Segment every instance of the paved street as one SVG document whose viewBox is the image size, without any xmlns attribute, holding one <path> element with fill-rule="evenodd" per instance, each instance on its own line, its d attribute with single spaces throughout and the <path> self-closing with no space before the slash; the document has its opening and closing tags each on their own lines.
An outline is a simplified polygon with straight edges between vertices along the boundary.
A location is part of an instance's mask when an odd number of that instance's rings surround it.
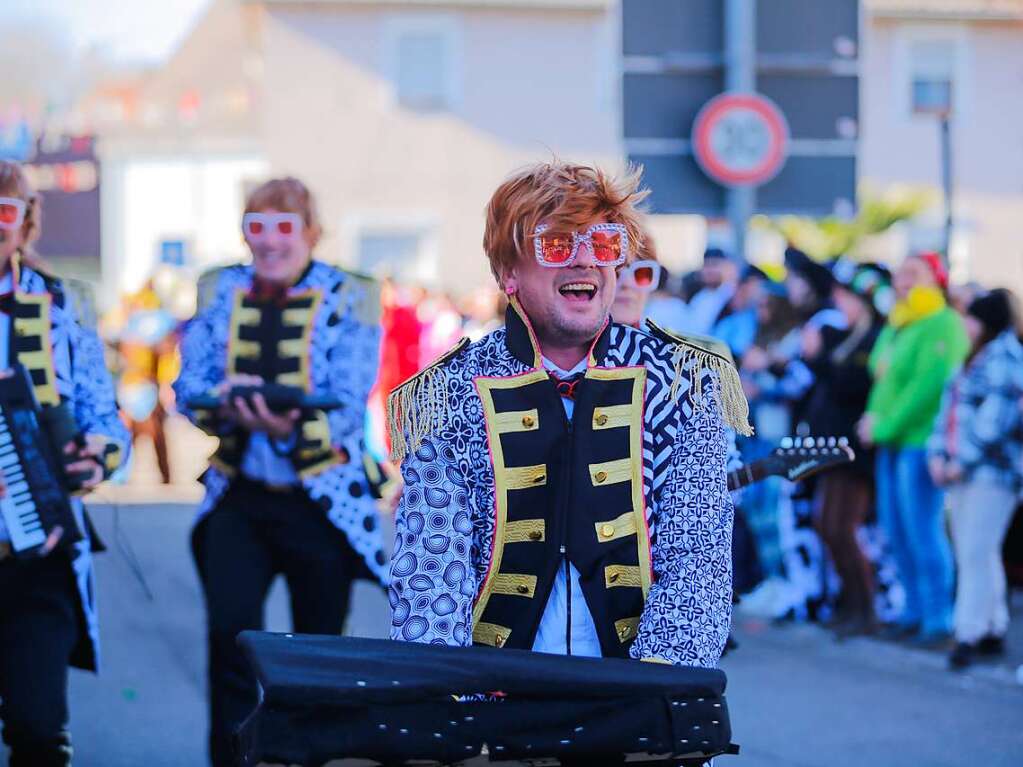
<svg viewBox="0 0 1023 767">
<path fill-rule="evenodd" d="M 1023 692 L 1007 669 L 985 668 L 961 677 L 945 673 L 939 656 L 868 641 L 837 645 L 814 627 L 774 628 L 742 617 L 738 621 L 742 648 L 723 663 L 730 677 L 730 702 L 735 738 L 743 747 L 742 756 L 717 761 L 742 767 L 945 766 L 1018 767 L 1023 761 Z M 92 513 L 112 550 L 99 558 L 98 583 L 102 611 L 105 664 L 101 677 L 75 672 L 72 682 L 72 712 L 78 767 L 175 767 L 204 763 L 203 642 L 201 602 L 186 543 L 192 508 L 183 504 L 95 505 Z M 386 603 L 381 592 L 364 584 L 357 590 L 351 633 L 378 637 L 386 623 Z M 148 601 L 117 542 L 129 542 L 155 598 Z M 283 593 L 278 589 L 270 603 L 269 627 L 280 630 L 288 629 Z"/>
</svg>

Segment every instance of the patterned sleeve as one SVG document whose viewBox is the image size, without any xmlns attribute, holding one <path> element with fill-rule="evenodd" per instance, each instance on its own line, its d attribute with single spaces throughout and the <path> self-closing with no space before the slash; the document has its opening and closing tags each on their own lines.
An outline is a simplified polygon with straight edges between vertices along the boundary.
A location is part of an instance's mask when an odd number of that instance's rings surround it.
<svg viewBox="0 0 1023 767">
<path fill-rule="evenodd" d="M 377 376 L 381 333 L 379 318 L 379 299 L 371 281 L 348 276 L 341 288 L 343 292 L 335 312 L 338 327 L 337 342 L 330 350 L 328 357 L 329 377 L 331 392 L 341 401 L 341 407 L 327 413 L 315 410 L 306 421 L 326 423 L 326 430 L 318 433 L 308 422 L 301 425 L 306 439 L 316 440 L 309 433 L 329 435 L 329 445 L 322 445 L 325 449 L 341 447 L 351 456 L 361 454 L 368 396 Z"/>
<path fill-rule="evenodd" d="M 196 313 L 184 326 L 180 346 L 181 370 L 173 385 L 177 409 L 204 431 L 217 437 L 223 430 L 224 426 L 210 411 L 189 409 L 186 404 L 192 398 L 206 394 L 223 381 L 225 372 L 223 368 L 222 355 L 211 352 L 211 339 L 215 339 L 212 317 L 214 308 L 216 285 L 202 284 L 216 281 L 216 274 L 204 276 L 200 283 L 200 302 Z"/>
<path fill-rule="evenodd" d="M 678 665 L 716 667 L 729 632 L 731 611 L 731 541 L 733 506 L 727 490 L 726 462 L 728 457 L 728 440 L 716 397 L 707 395 L 677 432 L 666 480 L 660 490 L 658 502 L 659 513 L 652 543 L 654 580 L 640 622 L 638 636 L 630 651 L 633 658 L 662 660 Z M 708 378 L 704 386 L 704 392 L 717 388 L 716 381 Z"/>
<path fill-rule="evenodd" d="M 401 464 L 405 485 L 397 513 L 389 595 L 392 617 L 390 637 L 395 640 L 462 646 L 472 645 L 472 612 L 476 589 L 476 579 L 471 560 L 472 529 L 467 481 L 455 464 L 451 452 L 432 439 L 428 439 Z"/>
<path fill-rule="evenodd" d="M 97 333 L 92 327 L 77 321 L 75 309 L 68 309 L 68 339 L 72 353 L 71 375 L 73 387 L 74 417 L 79 427 L 86 435 L 103 437 L 107 444 L 104 460 L 104 475 L 108 476 L 127 460 L 131 440 L 119 414 L 112 379 L 106 367 L 103 345 Z"/>
<path fill-rule="evenodd" d="M 983 464 L 1009 440 L 1020 422 L 1020 391 L 1016 385 L 1016 360 L 1002 354 L 1000 349 L 988 359 L 982 370 L 978 371 L 978 384 L 974 387 L 978 391 L 967 404 L 967 410 L 962 419 L 961 431 L 960 459 L 964 466 L 972 467 Z"/>
</svg>

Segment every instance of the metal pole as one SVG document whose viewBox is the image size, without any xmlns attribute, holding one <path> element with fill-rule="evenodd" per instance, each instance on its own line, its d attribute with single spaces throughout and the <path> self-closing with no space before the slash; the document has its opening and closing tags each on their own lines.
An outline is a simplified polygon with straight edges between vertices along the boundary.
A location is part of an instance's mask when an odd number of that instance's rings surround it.
<svg viewBox="0 0 1023 767">
<path fill-rule="evenodd" d="M 945 220 L 943 238 L 943 254 L 946 267 L 950 265 L 950 246 L 953 223 L 953 193 L 952 156 L 949 113 L 945 112 L 940 117 L 941 154 L 942 170 L 942 182 L 945 199 Z"/>
<path fill-rule="evenodd" d="M 755 93 L 755 38 L 756 0 L 725 0 L 724 17 L 725 41 L 725 91 Z M 756 198 L 754 186 L 731 187 L 727 192 L 727 211 L 735 242 L 734 258 L 745 262 L 746 229 L 755 209 Z"/>
</svg>

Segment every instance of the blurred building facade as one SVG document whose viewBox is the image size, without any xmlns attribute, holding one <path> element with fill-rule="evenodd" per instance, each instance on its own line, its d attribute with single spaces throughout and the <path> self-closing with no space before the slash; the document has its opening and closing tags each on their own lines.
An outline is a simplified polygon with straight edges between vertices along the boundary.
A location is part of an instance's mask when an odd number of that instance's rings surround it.
<svg viewBox="0 0 1023 767">
<path fill-rule="evenodd" d="M 104 276 L 109 294 L 137 288 L 170 245 L 181 244 L 194 269 L 244 257 L 237 225 L 246 189 L 268 174 L 293 174 L 305 180 L 317 194 L 325 230 L 320 256 L 352 268 L 464 293 L 490 279 L 481 248 L 483 206 L 496 185 L 515 166 L 554 155 L 613 165 L 620 163 L 617 81 L 617 24 L 606 0 L 320 0 L 212 0 L 209 10 L 169 62 L 129 94 L 118 93 L 100 145 L 104 164 Z"/>
<path fill-rule="evenodd" d="M 942 190 L 940 128 L 934 112 L 947 108 L 950 113 L 954 221 L 950 253 L 954 278 L 1023 288 L 1023 121 L 1023 0 L 865 0 L 862 65 L 860 178 L 875 189 L 897 184 L 916 184 Z M 892 241 L 895 250 L 940 246 L 943 221 L 943 197 L 934 208 L 908 225 L 901 226 Z"/>
<path fill-rule="evenodd" d="M 320 257 L 354 268 L 462 293 L 490 280 L 480 247 L 484 205 L 496 184 L 515 166 L 554 155 L 620 167 L 622 158 L 620 0 L 213 0 L 209 9 L 166 65 L 144 77 L 106 84 L 82 104 L 97 135 L 102 171 L 102 251 L 105 298 L 138 288 L 162 257 L 183 258 L 193 270 L 245 257 L 237 224 L 246 190 L 268 174 L 295 174 L 317 192 L 326 231 Z M 874 190 L 909 184 L 941 189 L 939 126 L 931 111 L 945 99 L 951 107 L 955 221 L 951 250 L 956 277 L 1023 287 L 1023 241 L 1014 228 L 1023 211 L 1023 0 L 863 0 L 859 178 Z M 697 264 L 706 233 L 702 218 L 673 216 L 653 220 L 661 257 L 673 266 Z M 909 249 L 940 246 L 943 217 L 940 195 L 934 209 L 882 239 L 883 256 L 894 260 Z"/>
</svg>

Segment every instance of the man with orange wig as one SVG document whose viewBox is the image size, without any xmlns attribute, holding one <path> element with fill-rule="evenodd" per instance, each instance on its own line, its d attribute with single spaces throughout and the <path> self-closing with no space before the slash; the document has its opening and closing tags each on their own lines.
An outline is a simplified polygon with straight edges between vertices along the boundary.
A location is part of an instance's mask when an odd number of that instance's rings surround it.
<svg viewBox="0 0 1023 767">
<path fill-rule="evenodd" d="M 628 265 L 642 242 L 638 173 L 616 179 L 593 167 L 551 161 L 518 171 L 499 187 L 488 204 L 484 248 L 496 280 L 509 299 L 505 326 L 471 345 L 466 340 L 392 394 L 389 404 L 394 457 L 401 459 L 405 486 L 399 507 L 391 575 L 392 639 L 466 646 L 477 644 L 563 654 L 633 658 L 712 668 L 719 659 L 730 624 L 732 506 L 726 486 L 727 427 L 747 432 L 746 407 L 734 368 L 725 359 L 649 325 L 647 332 L 613 322 L 610 316 L 619 270 Z"/>
</svg>

